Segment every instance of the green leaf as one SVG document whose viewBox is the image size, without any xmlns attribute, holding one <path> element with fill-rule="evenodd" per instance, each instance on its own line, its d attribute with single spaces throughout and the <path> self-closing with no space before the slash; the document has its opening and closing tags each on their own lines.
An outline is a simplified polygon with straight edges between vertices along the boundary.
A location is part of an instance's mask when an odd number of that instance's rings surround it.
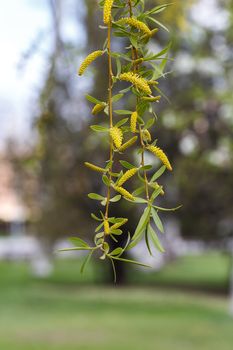
<svg viewBox="0 0 233 350">
<path fill-rule="evenodd" d="M 121 195 L 117 195 L 115 196 L 109 200 L 111 201 L 109 202 L 117 202 L 121 199 Z"/>
<path fill-rule="evenodd" d="M 110 186 L 110 181 L 107 175 L 103 175 L 102 178 L 103 183 L 107 186 Z"/>
<path fill-rule="evenodd" d="M 152 204 L 154 200 L 158 197 L 162 190 L 162 187 L 159 188 L 152 193 L 150 200 L 150 201 Z"/>
<path fill-rule="evenodd" d="M 146 245 L 150 255 L 153 256 L 150 246 L 150 243 L 148 237 L 148 230 L 146 230 L 145 235 L 145 239 Z"/>
<path fill-rule="evenodd" d="M 151 212 L 154 222 L 158 229 L 163 233 L 164 233 L 164 228 L 162 223 L 156 210 L 152 207 Z"/>
<path fill-rule="evenodd" d="M 86 96 L 85 94 L 86 99 L 90 102 L 94 103 L 95 104 L 103 104 L 104 102 L 99 100 L 92 96 L 87 94 Z"/>
<path fill-rule="evenodd" d="M 100 224 L 96 227 L 95 232 L 97 232 L 103 227 L 104 223 L 102 221 L 101 224 Z"/>
<path fill-rule="evenodd" d="M 137 196 L 141 194 L 141 193 L 145 191 L 145 186 L 144 185 L 138 188 L 132 193 L 134 195 L 132 196 Z"/>
<path fill-rule="evenodd" d="M 125 95 L 123 94 L 117 94 L 112 97 L 112 101 L 113 103 L 118 101 Z"/>
<path fill-rule="evenodd" d="M 91 125 L 90 127 L 93 131 L 100 132 L 108 132 L 109 130 L 109 129 L 100 125 Z"/>
<path fill-rule="evenodd" d="M 135 37 L 131 36 L 129 38 L 131 43 L 133 47 L 137 49 L 138 47 L 137 39 Z"/>
<path fill-rule="evenodd" d="M 111 258 L 115 260 L 123 261 L 124 262 L 133 264 L 145 267 L 149 267 L 149 268 L 152 266 L 147 265 L 137 261 L 126 259 L 117 257 L 113 256 L 115 257 L 112 256 Z"/>
<path fill-rule="evenodd" d="M 89 246 L 86 242 L 81 239 L 77 237 L 70 237 L 69 240 L 74 246 L 79 247 L 89 247 Z"/>
<path fill-rule="evenodd" d="M 141 240 L 143 233 L 142 231 L 142 235 L 140 235 L 137 237 L 138 238 L 133 240 L 127 245 L 126 250 L 130 250 L 136 246 Z"/>
<path fill-rule="evenodd" d="M 111 234 L 116 235 L 121 235 L 122 234 L 122 230 L 120 229 L 114 229 L 116 230 L 111 230 Z"/>
<path fill-rule="evenodd" d="M 148 56 L 143 60 L 147 61 L 154 60 L 162 56 L 168 52 L 171 47 L 171 43 L 169 43 L 166 47 L 156 54 L 154 55 Z"/>
<path fill-rule="evenodd" d="M 151 17 L 148 17 L 148 19 L 155 23 L 168 32 L 169 32 L 169 29 L 159 21 Z"/>
<path fill-rule="evenodd" d="M 102 221 L 102 219 L 98 218 L 95 214 L 91 213 L 91 217 L 95 220 L 98 221 Z"/>
<path fill-rule="evenodd" d="M 152 169 L 152 165 L 146 165 L 141 167 L 140 166 L 140 170 L 147 170 L 145 171 L 150 170 Z"/>
<path fill-rule="evenodd" d="M 71 248 L 63 248 L 58 250 L 59 252 L 72 251 L 76 251 L 89 250 L 93 250 L 93 247 L 73 247 Z"/>
<path fill-rule="evenodd" d="M 121 73 L 121 63 L 119 58 L 116 58 L 116 62 L 117 70 L 116 76 L 119 76 Z"/>
<path fill-rule="evenodd" d="M 153 206 L 155 209 L 163 211 L 175 211 L 181 208 L 183 205 L 178 206 L 173 208 L 165 208 L 157 206 Z"/>
<path fill-rule="evenodd" d="M 143 198 L 137 197 L 133 197 L 135 198 L 134 202 L 137 203 L 148 203 L 148 201 Z"/>
<path fill-rule="evenodd" d="M 108 256 L 111 262 L 113 271 L 114 279 L 114 283 L 116 283 L 117 275 L 116 276 L 116 271 L 115 267 L 114 262 L 111 256 L 110 255 Z"/>
<path fill-rule="evenodd" d="M 119 127 L 125 124 L 125 122 L 126 124 L 129 118 L 125 118 L 123 119 L 116 124 L 116 125 L 114 126 Z"/>
<path fill-rule="evenodd" d="M 88 196 L 90 199 L 97 200 L 101 201 L 105 199 L 106 198 L 98 194 L 94 193 L 89 193 Z"/>
<path fill-rule="evenodd" d="M 153 176 L 152 175 L 151 182 L 153 182 L 159 178 L 165 171 L 166 170 L 166 166 L 164 164 L 158 171 L 157 170 Z"/>
<path fill-rule="evenodd" d="M 146 123 L 144 129 L 149 129 L 152 125 L 153 127 L 153 125 L 155 122 L 155 118 L 150 118 Z"/>
<path fill-rule="evenodd" d="M 165 251 L 160 242 L 158 237 L 156 233 L 153 229 L 149 223 L 148 228 L 148 233 L 155 247 L 162 253 L 166 252 Z"/>
<path fill-rule="evenodd" d="M 120 115 L 129 115 L 130 113 L 130 116 L 133 112 L 129 110 L 114 110 L 114 113 Z"/>
<path fill-rule="evenodd" d="M 93 253 L 93 251 L 90 251 L 86 257 L 85 258 L 81 266 L 80 270 L 81 274 L 83 273 L 85 268 L 90 260 Z"/>
<path fill-rule="evenodd" d="M 148 223 L 150 217 L 151 207 L 149 207 L 149 206 L 145 208 L 143 213 L 139 221 L 136 229 L 134 234 L 132 238 L 132 240 L 136 240 L 139 236 L 140 237 Z"/>
<path fill-rule="evenodd" d="M 120 163 L 124 168 L 129 169 L 135 168 L 135 166 L 128 162 L 123 160 L 120 160 Z"/>
<path fill-rule="evenodd" d="M 100 232 L 96 234 L 95 237 L 97 239 L 102 238 L 104 236 L 104 232 Z"/>
<path fill-rule="evenodd" d="M 119 256 L 121 253 L 122 255 L 123 249 L 120 247 L 118 247 L 112 251 L 109 255 L 114 256 Z"/>
</svg>

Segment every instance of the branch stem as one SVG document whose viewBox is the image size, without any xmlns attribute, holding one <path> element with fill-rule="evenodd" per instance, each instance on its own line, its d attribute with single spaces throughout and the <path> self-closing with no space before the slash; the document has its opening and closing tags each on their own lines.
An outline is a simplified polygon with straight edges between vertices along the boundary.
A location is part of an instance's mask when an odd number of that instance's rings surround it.
<svg viewBox="0 0 233 350">
<path fill-rule="evenodd" d="M 108 97 L 109 117 L 109 128 L 113 128 L 113 119 L 112 98 L 112 75 L 113 77 L 112 70 L 111 47 L 111 23 L 109 23 L 108 26 L 107 50 L 108 54 Z M 109 181 L 110 183 L 112 179 L 112 175 L 113 149 L 113 142 L 110 136 L 109 137 L 110 149 L 109 162 L 110 160 L 109 177 Z M 107 191 L 107 197 L 105 213 L 105 218 L 107 221 L 109 213 L 109 209 L 111 194 L 111 185 L 109 185 Z"/>
<path fill-rule="evenodd" d="M 140 143 L 142 149 L 141 158 L 141 166 L 144 167 L 145 165 L 145 152 L 146 148 L 143 139 L 143 134 L 142 130 L 141 125 L 139 125 L 139 129 Z M 145 185 L 145 190 L 146 198 L 149 202 L 149 191 L 147 173 L 145 169 L 143 170 L 143 174 Z M 133 45 L 132 48 L 132 57 L 133 61 L 137 60 L 138 58 L 138 51 Z M 131 0 L 128 0 L 129 12 L 131 18 L 133 15 L 132 4 Z M 133 69 L 134 73 L 137 73 L 138 71 L 138 65 L 134 63 L 133 64 Z M 137 107 L 139 99 L 138 97 L 137 97 L 136 109 L 137 111 Z"/>
</svg>

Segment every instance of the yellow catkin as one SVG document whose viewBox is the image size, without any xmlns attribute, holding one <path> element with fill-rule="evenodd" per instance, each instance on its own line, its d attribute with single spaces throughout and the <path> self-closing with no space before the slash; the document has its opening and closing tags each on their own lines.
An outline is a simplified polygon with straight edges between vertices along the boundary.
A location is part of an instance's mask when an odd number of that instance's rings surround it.
<svg viewBox="0 0 233 350">
<path fill-rule="evenodd" d="M 119 79 L 125 81 L 131 82 L 132 84 L 136 86 L 136 87 L 144 92 L 149 95 L 152 93 L 150 88 L 147 82 L 144 78 L 140 77 L 139 75 L 132 72 L 126 72 L 128 73 L 124 73 L 120 74 Z"/>
<path fill-rule="evenodd" d="M 105 104 L 101 104 L 99 103 L 95 105 L 92 110 L 92 114 L 95 115 L 102 111 L 105 107 Z"/>
<path fill-rule="evenodd" d="M 138 137 L 136 136 L 133 137 L 125 143 L 119 148 L 119 151 L 122 152 L 127 149 L 127 148 L 131 146 L 137 141 Z"/>
<path fill-rule="evenodd" d="M 151 152 L 157 157 L 161 160 L 161 162 L 165 165 L 168 170 L 172 171 L 172 167 L 166 155 L 159 147 L 151 145 L 147 146 L 147 149 Z"/>
<path fill-rule="evenodd" d="M 154 96 L 150 97 L 144 96 L 141 98 L 145 101 L 152 102 L 156 102 L 160 101 L 161 97 L 159 94 L 158 96 Z"/>
<path fill-rule="evenodd" d="M 121 129 L 117 127 L 113 127 L 111 128 L 110 129 L 110 135 L 112 139 L 115 146 L 119 149 L 121 147 L 123 138 L 123 134 Z"/>
<path fill-rule="evenodd" d="M 106 25 L 107 24 L 111 23 L 111 19 L 112 7 L 114 0 L 105 0 L 103 12 L 103 21 Z"/>
<path fill-rule="evenodd" d="M 122 175 L 122 176 L 119 180 L 117 184 L 118 186 L 122 186 L 125 182 L 137 173 L 138 169 L 139 168 L 133 168 L 128 170 Z"/>
<path fill-rule="evenodd" d="M 109 234 L 110 232 L 109 222 L 105 219 L 104 220 L 104 232 L 105 234 Z"/>
<path fill-rule="evenodd" d="M 93 170 L 97 172 L 104 173 L 107 171 L 105 169 L 97 166 L 91 163 L 87 162 L 84 163 L 86 167 L 91 168 L 89 169 Z"/>
<path fill-rule="evenodd" d="M 113 188 L 123 196 L 128 199 L 134 201 L 135 199 L 132 194 L 127 191 L 127 190 L 122 187 L 118 186 L 116 186 Z"/>
<path fill-rule="evenodd" d="M 104 51 L 100 50 L 96 50 L 98 51 L 95 51 L 88 55 L 84 60 L 80 66 L 78 73 L 81 76 L 90 64 L 97 58 L 103 55 Z"/>
<path fill-rule="evenodd" d="M 131 132 L 134 133 L 136 132 L 137 121 L 138 117 L 138 113 L 136 111 L 131 114 L 130 125 Z"/>
<path fill-rule="evenodd" d="M 128 222 L 128 219 L 122 219 L 121 221 L 116 223 L 110 227 L 110 229 L 111 231 L 117 229 L 123 225 Z"/>
<path fill-rule="evenodd" d="M 145 130 L 144 129 L 142 133 L 143 139 L 144 141 L 151 142 L 151 136 L 150 132 L 146 129 Z"/>
<path fill-rule="evenodd" d="M 146 24 L 141 21 L 140 21 L 135 18 L 130 17 L 128 18 L 123 18 L 118 21 L 117 22 L 117 23 L 122 24 L 127 24 L 135 28 L 136 28 L 142 32 L 147 35 L 151 35 L 151 31 Z"/>
</svg>

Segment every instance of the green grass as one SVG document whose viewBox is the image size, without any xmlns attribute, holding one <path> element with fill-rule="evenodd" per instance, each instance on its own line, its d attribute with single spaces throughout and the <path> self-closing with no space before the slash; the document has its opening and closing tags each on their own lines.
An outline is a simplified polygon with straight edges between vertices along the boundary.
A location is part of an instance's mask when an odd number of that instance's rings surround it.
<svg viewBox="0 0 233 350">
<path fill-rule="evenodd" d="M 95 271 L 91 265 L 83 278 L 86 283 L 81 283 L 81 278 L 77 270 L 79 263 L 72 261 L 57 261 L 56 270 L 52 278 L 45 280 L 36 280 L 31 278 L 26 264 L 0 263 L 0 350 L 103 350 L 107 349 L 136 350 L 142 349 L 151 350 L 230 350 L 233 342 L 233 320 L 227 315 L 227 300 L 222 297 L 213 297 L 192 292 L 170 291 L 161 289 L 136 287 L 120 288 L 106 288 L 88 285 L 93 279 L 98 279 Z"/>
<path fill-rule="evenodd" d="M 191 287 L 201 289 L 206 289 L 219 291 L 223 291 L 227 290 L 229 275 L 230 262 L 228 256 L 215 252 L 211 252 L 201 255 L 192 255 L 183 257 L 178 259 L 164 267 L 163 269 L 157 272 L 152 272 L 132 274 L 130 276 L 131 282 L 156 284 L 164 286 Z"/>
</svg>

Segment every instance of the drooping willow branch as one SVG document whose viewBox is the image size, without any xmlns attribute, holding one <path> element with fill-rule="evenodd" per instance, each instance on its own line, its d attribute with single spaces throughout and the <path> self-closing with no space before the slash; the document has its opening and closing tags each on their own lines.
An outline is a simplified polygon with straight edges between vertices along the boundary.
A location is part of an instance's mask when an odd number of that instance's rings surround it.
<svg viewBox="0 0 233 350">
<path fill-rule="evenodd" d="M 157 146 L 157 140 L 153 140 L 149 130 L 154 124 L 157 117 L 154 110 L 161 97 L 162 93 L 158 86 L 158 80 L 165 78 L 164 71 L 168 57 L 169 45 L 155 53 L 148 51 L 147 44 L 157 32 L 159 28 L 150 28 L 150 24 L 161 23 L 153 18 L 169 5 L 160 5 L 146 11 L 144 9 L 144 0 L 102 0 L 99 5 L 103 10 L 103 20 L 105 27 L 101 27 L 107 31 L 107 37 L 103 49 L 92 52 L 84 60 L 80 66 L 78 74 L 82 75 L 93 61 L 106 54 L 108 58 L 107 72 L 108 76 L 108 101 L 103 101 L 89 95 L 85 96 L 93 104 L 92 115 L 103 120 L 101 124 L 91 126 L 92 131 L 103 136 L 109 140 L 109 158 L 105 166 L 86 162 L 85 165 L 90 169 L 102 175 L 102 181 L 106 188 L 106 196 L 96 193 L 89 193 L 89 198 L 97 201 L 105 208 L 99 215 L 91 214 L 97 225 L 94 236 L 94 245 L 90 245 L 79 238 L 70 239 L 75 247 L 66 249 L 89 251 L 82 267 L 83 269 L 94 251 L 101 252 L 100 259 L 110 259 L 114 269 L 114 259 L 135 264 L 147 266 L 139 262 L 122 258 L 121 256 L 125 250 L 129 250 L 138 244 L 144 237 L 149 253 L 152 254 L 151 243 L 161 252 L 165 252 L 158 237 L 157 228 L 162 234 L 164 230 L 159 214 L 163 210 L 174 210 L 178 208 L 167 209 L 156 205 L 156 201 L 159 196 L 165 194 L 163 187 L 157 181 L 166 169 L 171 171 L 172 167 L 167 156 L 161 148 Z M 125 247 L 119 246 L 111 251 L 109 243 L 111 239 L 117 243 L 117 237 L 123 234 L 122 226 L 126 224 L 129 218 L 109 217 L 109 206 L 122 199 L 127 201 L 132 205 L 140 205 L 145 207 L 134 233 L 129 235 Z M 140 157 L 132 164 L 124 160 L 116 160 L 117 168 L 122 167 L 117 173 L 113 171 L 114 154 L 133 154 L 136 150 Z M 111 43 L 113 34 L 116 40 L 120 37 L 125 39 L 127 46 L 120 52 L 112 52 Z M 135 110 L 128 110 L 128 98 L 122 99 L 127 95 L 134 95 L 135 101 Z M 153 164 L 146 164 L 145 159 L 146 152 L 150 153 L 158 160 Z M 113 96 L 113 87 L 118 86 L 121 81 L 127 86 Z M 127 182 L 134 179 L 135 190 L 131 193 L 127 188 Z M 120 110 L 115 107 L 120 99 L 127 105 L 126 109 Z M 153 168 L 157 167 L 159 161 L 164 164 L 152 174 Z M 113 75 L 112 64 L 113 59 L 117 70 Z M 108 116 L 108 124 L 101 118 L 104 114 Z M 141 193 L 145 193 L 144 197 L 140 197 Z"/>
</svg>

